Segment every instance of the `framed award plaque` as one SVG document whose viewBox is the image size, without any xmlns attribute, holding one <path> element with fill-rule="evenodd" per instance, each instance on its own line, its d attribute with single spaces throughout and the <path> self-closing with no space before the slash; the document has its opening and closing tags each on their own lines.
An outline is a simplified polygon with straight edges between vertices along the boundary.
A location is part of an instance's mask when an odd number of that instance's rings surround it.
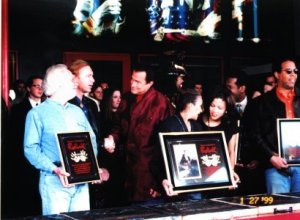
<svg viewBox="0 0 300 220">
<path fill-rule="evenodd" d="M 225 137 L 223 131 L 210 131 L 206 132 L 181 132 L 159 133 L 160 142 L 162 150 L 168 180 L 173 184 L 173 191 L 179 193 L 214 189 L 227 188 L 234 186 L 232 169 L 230 163 Z"/>
<path fill-rule="evenodd" d="M 94 152 L 89 132 L 75 132 L 73 133 L 57 133 L 58 146 L 60 153 L 62 165 L 66 172 L 67 172 L 71 175 L 67 179 L 68 184 L 76 184 L 94 181 L 95 180 L 100 180 L 100 176 L 99 173 L 97 160 Z"/>
<path fill-rule="evenodd" d="M 300 131 L 300 120 L 299 118 L 295 118 L 293 119 L 277 119 L 278 144 L 279 149 L 278 150 L 279 156 L 285 159 L 289 165 L 299 166 L 300 164 L 300 135 L 299 137 Z"/>
</svg>

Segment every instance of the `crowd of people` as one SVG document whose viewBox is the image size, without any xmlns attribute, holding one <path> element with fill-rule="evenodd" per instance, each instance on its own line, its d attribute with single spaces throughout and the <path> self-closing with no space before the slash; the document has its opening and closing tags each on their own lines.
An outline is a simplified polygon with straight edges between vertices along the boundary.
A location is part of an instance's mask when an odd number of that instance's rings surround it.
<svg viewBox="0 0 300 220">
<path fill-rule="evenodd" d="M 186 71 L 183 66 L 174 65 L 171 76 L 176 79 L 170 81 L 168 94 L 155 88 L 155 72 L 149 66 L 140 64 L 133 66 L 129 92 L 122 94 L 121 89 L 105 83 L 95 82 L 93 69 L 85 60 L 76 60 L 69 66 L 59 64 L 49 67 L 44 76 L 31 76 L 25 84 L 26 95 L 18 93 L 18 102 L 12 101 L 7 113 L 9 118 L 6 124 L 8 130 L 3 141 L 4 155 L 3 184 L 5 188 L 4 193 L 6 217 L 17 217 L 42 214 L 46 215 L 108 207 L 142 204 L 150 204 L 178 200 L 197 200 L 214 197 L 264 193 L 283 193 L 300 191 L 300 167 L 290 165 L 279 155 L 276 122 L 278 118 L 300 118 L 300 107 L 299 91 L 296 85 L 298 71 L 295 59 L 286 56 L 275 61 L 272 75 L 267 75 L 265 84 L 269 86 L 253 96 L 247 92 L 247 75 L 243 72 L 234 72 L 227 75 L 224 85 L 218 85 L 214 88 L 207 88 L 197 81 L 185 84 Z M 172 182 L 167 178 L 158 137 L 159 132 L 190 132 L 193 131 L 224 131 L 234 183 L 234 187 L 223 190 L 196 192 L 181 194 L 174 192 Z M 92 182 L 73 185 L 66 182 L 65 177 L 71 175 L 62 168 L 56 137 L 57 132 L 73 132 L 86 131 L 90 133 L 94 151 L 97 157 L 101 179 Z M 182 157 L 182 166 L 187 166 L 189 162 L 188 157 Z M 14 208 L 16 200 L 18 205 L 18 212 Z"/>
</svg>

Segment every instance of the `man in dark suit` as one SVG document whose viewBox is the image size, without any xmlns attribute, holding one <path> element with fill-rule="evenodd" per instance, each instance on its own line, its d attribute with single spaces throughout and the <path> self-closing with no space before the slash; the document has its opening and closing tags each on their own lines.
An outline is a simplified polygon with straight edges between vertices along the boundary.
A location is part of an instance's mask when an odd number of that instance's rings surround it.
<svg viewBox="0 0 300 220">
<path fill-rule="evenodd" d="M 38 179 L 39 173 L 32 167 L 24 156 L 23 147 L 24 132 L 26 115 L 31 109 L 41 103 L 43 94 L 42 84 L 44 79 L 39 75 L 35 75 L 29 77 L 26 83 L 26 88 L 27 94 L 20 103 L 13 105 L 10 110 L 9 121 L 10 119 L 9 128 L 9 144 L 6 149 L 4 149 L 6 160 L 4 160 L 4 166 L 7 165 L 6 169 L 10 170 L 3 181 L 7 181 L 7 190 L 9 193 L 9 200 L 14 202 L 14 204 L 8 203 L 7 211 L 6 213 L 11 217 L 20 217 L 32 215 L 38 215 L 41 213 L 40 200 L 38 189 Z M 18 205 L 15 205 L 16 201 Z"/>
<path fill-rule="evenodd" d="M 235 169 L 241 179 L 241 184 L 239 185 L 239 189 L 234 191 L 234 194 L 257 194 L 265 192 L 263 171 L 261 167 L 258 162 L 256 149 L 254 145 L 255 145 L 249 137 L 249 133 L 252 128 L 252 112 L 256 102 L 248 98 L 247 93 L 247 84 L 248 80 L 245 72 L 240 70 L 236 70 L 226 78 L 226 87 L 230 90 L 235 102 L 235 107 L 239 121 L 238 125 L 239 129 L 239 135 L 238 146 L 236 150 L 237 162 Z"/>
<path fill-rule="evenodd" d="M 69 100 L 69 102 L 81 108 L 88 120 L 96 136 L 98 145 L 99 155 L 101 155 L 101 150 L 100 146 L 104 146 L 104 142 L 100 138 L 100 114 L 96 102 L 85 95 L 90 92 L 95 81 L 93 75 L 93 71 L 90 65 L 86 61 L 82 60 L 75 60 L 69 67 L 70 71 L 75 75 L 75 79 L 79 85 L 76 89 L 76 95 L 73 99 Z M 92 209 L 100 208 L 100 201 L 102 198 L 101 193 L 98 191 L 104 187 L 97 185 L 90 185 L 90 197 L 91 199 L 90 204 Z M 102 172 L 108 172 L 106 169 L 102 168 Z"/>
</svg>

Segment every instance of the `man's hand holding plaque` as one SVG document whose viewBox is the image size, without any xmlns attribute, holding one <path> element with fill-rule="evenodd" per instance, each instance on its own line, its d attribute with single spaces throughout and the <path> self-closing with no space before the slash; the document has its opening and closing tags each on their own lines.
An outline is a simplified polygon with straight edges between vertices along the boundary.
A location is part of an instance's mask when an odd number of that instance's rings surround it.
<svg viewBox="0 0 300 220">
<path fill-rule="evenodd" d="M 75 132 L 73 133 L 58 133 L 57 135 L 58 137 L 59 149 L 61 157 L 62 168 L 56 169 L 54 171 L 60 178 L 64 186 L 75 184 L 79 184 L 89 182 L 94 183 L 92 182 L 100 183 L 107 180 L 109 177 L 107 170 L 103 169 L 99 169 L 96 157 L 95 156 L 89 132 Z M 62 179 L 63 176 L 65 180 L 65 183 Z"/>
<path fill-rule="evenodd" d="M 60 167 L 56 167 L 53 171 L 53 173 L 55 173 L 59 178 L 61 182 L 64 187 L 71 187 L 75 185 L 73 184 L 68 184 L 67 179 L 66 179 L 69 175 L 70 177 L 70 174 L 66 172 Z"/>
<path fill-rule="evenodd" d="M 100 180 L 96 180 L 91 183 L 94 184 L 99 184 L 108 180 L 109 178 L 109 173 L 107 169 L 105 168 L 99 168 L 99 170 Z"/>
</svg>

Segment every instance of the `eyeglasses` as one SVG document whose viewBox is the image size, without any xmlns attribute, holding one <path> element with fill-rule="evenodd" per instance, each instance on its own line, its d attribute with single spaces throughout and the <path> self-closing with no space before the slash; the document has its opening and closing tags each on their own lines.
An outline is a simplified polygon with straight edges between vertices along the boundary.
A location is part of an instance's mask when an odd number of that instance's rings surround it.
<svg viewBox="0 0 300 220">
<path fill-rule="evenodd" d="M 285 71 L 288 75 L 292 73 L 293 71 L 296 75 L 297 73 L 298 75 L 299 71 L 296 67 L 295 69 L 286 69 L 282 70 Z"/>
<path fill-rule="evenodd" d="M 42 85 L 33 84 L 32 87 L 39 88 L 37 89 L 42 89 Z"/>
</svg>

